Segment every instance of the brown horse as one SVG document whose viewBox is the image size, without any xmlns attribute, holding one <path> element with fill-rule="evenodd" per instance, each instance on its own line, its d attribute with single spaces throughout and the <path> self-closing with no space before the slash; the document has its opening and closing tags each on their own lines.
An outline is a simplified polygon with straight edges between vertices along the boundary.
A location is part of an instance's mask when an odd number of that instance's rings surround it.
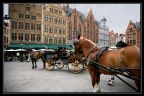
<svg viewBox="0 0 144 96">
<path fill-rule="evenodd" d="M 129 46 L 128 44 L 122 41 L 119 41 L 119 43 L 118 41 L 116 45 L 117 49 L 123 48 Z M 115 80 L 114 76 L 114 74 L 108 82 L 108 85 L 111 86 L 115 85 L 114 84 L 114 78 Z"/>
<path fill-rule="evenodd" d="M 140 78 L 141 74 L 140 71 L 141 73 L 140 67 L 141 69 L 140 62 L 140 55 L 139 48 L 135 46 L 130 46 L 116 50 L 107 50 L 102 54 L 98 60 L 98 63 L 104 66 L 114 68 L 123 69 L 123 68 L 128 70 L 131 76 L 135 77 Z M 95 61 L 96 57 L 96 53 L 101 49 L 97 47 L 96 44 L 89 40 L 83 37 L 79 36 L 78 39 L 78 41 L 74 43 L 75 47 L 75 51 L 78 52 L 82 49 L 84 57 L 89 60 L 91 61 Z M 88 70 L 91 77 L 92 83 L 92 85 L 94 89 L 93 91 L 96 92 L 100 92 L 100 74 L 105 74 L 114 75 L 108 70 L 106 70 L 98 68 L 96 69 L 90 62 L 87 67 L 88 67 Z M 140 91 L 140 82 L 139 80 L 135 80 L 135 82 L 137 86 L 139 91 Z"/>
<path fill-rule="evenodd" d="M 30 56 L 32 63 L 32 69 L 35 68 L 37 68 L 36 61 L 37 63 L 37 60 L 41 58 L 43 62 L 43 69 L 45 69 L 45 63 L 46 59 L 47 55 L 46 57 L 47 53 L 43 51 L 36 51 L 36 52 L 31 49 L 26 49 L 26 53 L 27 51 L 30 55 Z M 35 66 L 34 67 L 34 65 L 35 65 Z"/>
</svg>

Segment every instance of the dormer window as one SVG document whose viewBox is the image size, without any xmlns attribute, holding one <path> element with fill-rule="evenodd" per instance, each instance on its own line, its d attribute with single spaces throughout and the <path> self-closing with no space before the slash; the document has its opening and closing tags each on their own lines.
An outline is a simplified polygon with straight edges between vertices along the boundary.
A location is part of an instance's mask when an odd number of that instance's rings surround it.
<svg viewBox="0 0 144 96">
<path fill-rule="evenodd" d="M 30 7 L 26 7 L 26 11 L 30 11 Z"/>
</svg>

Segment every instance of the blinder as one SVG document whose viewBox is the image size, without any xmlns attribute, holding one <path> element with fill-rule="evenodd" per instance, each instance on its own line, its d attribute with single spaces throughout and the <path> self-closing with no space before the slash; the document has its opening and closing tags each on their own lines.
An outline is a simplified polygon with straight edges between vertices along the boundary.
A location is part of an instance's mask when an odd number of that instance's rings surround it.
<svg viewBox="0 0 144 96">
<path fill-rule="evenodd" d="M 79 40 L 77 40 L 73 43 L 74 45 L 75 47 L 78 43 L 79 45 Z"/>
<path fill-rule="evenodd" d="M 75 49 L 77 53 L 82 54 L 83 52 L 82 48 L 80 46 L 77 51 L 77 49 Z M 74 46 L 80 45 L 80 40 L 76 40 L 73 44 L 74 44 Z M 75 46 L 75 48 L 76 48 L 76 47 Z"/>
</svg>

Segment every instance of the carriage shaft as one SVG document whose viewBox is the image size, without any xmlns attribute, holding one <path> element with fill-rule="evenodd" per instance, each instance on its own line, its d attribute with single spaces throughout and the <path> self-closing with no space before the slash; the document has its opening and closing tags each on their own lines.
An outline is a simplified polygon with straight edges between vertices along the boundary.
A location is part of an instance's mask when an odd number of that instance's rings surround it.
<svg viewBox="0 0 144 96">
<path fill-rule="evenodd" d="M 108 67 L 103 66 L 96 62 L 92 62 L 92 64 L 96 69 L 98 67 L 104 69 L 104 70 L 113 72 L 115 74 L 119 74 L 131 79 L 135 80 L 139 80 L 140 82 L 140 79 L 135 77 L 132 77 L 128 75 L 122 73 L 116 70 L 119 70 L 114 68 Z"/>
</svg>

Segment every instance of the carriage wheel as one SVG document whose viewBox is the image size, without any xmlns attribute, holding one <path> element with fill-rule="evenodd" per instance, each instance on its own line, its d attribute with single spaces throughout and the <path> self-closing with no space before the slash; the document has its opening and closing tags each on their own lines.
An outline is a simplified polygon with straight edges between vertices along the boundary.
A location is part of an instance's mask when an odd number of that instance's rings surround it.
<svg viewBox="0 0 144 96">
<path fill-rule="evenodd" d="M 86 64 L 85 66 L 84 64 L 84 70 L 88 69 L 87 68 Z"/>
<path fill-rule="evenodd" d="M 60 64 L 56 64 L 56 67 L 59 69 L 63 68 L 64 64 L 62 60 L 60 60 L 61 63 Z"/>
<path fill-rule="evenodd" d="M 69 62 L 68 67 L 69 71 L 75 74 L 77 74 L 83 71 L 84 67 L 84 64 L 80 62 L 76 57 L 75 59 L 71 59 L 70 64 Z"/>
<path fill-rule="evenodd" d="M 52 71 L 53 70 L 55 65 L 53 64 L 52 60 L 48 60 L 44 63 L 46 64 L 46 68 L 48 71 Z"/>
</svg>

